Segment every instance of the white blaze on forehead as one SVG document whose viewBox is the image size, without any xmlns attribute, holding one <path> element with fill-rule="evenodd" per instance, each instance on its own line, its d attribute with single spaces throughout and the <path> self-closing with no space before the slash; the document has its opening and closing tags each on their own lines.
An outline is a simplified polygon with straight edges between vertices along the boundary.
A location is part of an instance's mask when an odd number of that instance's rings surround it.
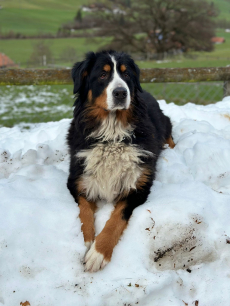
<svg viewBox="0 0 230 306">
<path fill-rule="evenodd" d="M 111 59 L 114 65 L 113 69 L 113 73 L 112 78 L 106 90 L 107 94 L 107 102 L 108 108 L 109 110 L 116 109 L 122 109 L 123 107 L 121 106 L 116 107 L 114 104 L 113 90 L 118 87 L 124 87 L 127 91 L 127 96 L 125 102 L 124 100 L 124 108 L 128 109 L 131 101 L 130 97 L 130 93 L 129 88 L 126 83 L 119 75 L 117 71 L 117 63 L 114 57 L 112 56 L 111 55 Z"/>
</svg>

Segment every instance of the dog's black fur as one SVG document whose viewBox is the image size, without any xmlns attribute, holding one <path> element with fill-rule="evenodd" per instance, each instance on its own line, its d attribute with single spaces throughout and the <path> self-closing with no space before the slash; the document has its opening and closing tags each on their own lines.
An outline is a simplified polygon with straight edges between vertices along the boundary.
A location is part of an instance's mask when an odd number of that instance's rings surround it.
<svg viewBox="0 0 230 306">
<path fill-rule="evenodd" d="M 76 202 L 78 202 L 78 191 L 76 187 L 76 183 L 84 172 L 83 160 L 76 160 L 76 155 L 79 151 L 89 149 L 101 140 L 87 137 L 101 124 L 100 118 L 87 117 L 87 112 L 89 107 L 87 96 L 90 89 L 93 91 L 93 98 L 100 96 L 109 82 L 109 78 L 104 82 L 98 82 L 97 80 L 103 66 L 111 61 L 108 54 L 113 55 L 118 62 L 119 61 L 127 67 L 129 74 L 129 79 L 126 81 L 132 94 L 132 115 L 129 121 L 135 126 L 134 133 L 135 137 L 132 137 L 131 142 L 145 150 L 149 151 L 153 153 L 153 157 L 142 157 L 142 165 L 146 166 L 149 170 L 148 180 L 142 188 L 134 190 L 130 190 L 130 193 L 125 198 L 127 202 L 127 206 L 124 211 L 123 218 L 128 220 L 132 213 L 133 209 L 142 204 L 147 200 L 155 176 L 157 159 L 161 152 L 166 140 L 171 136 L 172 130 L 172 126 L 169 118 L 163 114 L 156 100 L 148 93 L 142 90 L 139 80 L 140 70 L 131 58 L 127 54 L 110 51 L 105 51 L 94 54 L 90 53 L 88 54 L 85 61 L 75 64 L 72 71 L 72 75 L 74 83 L 74 94 L 77 94 L 76 100 L 74 104 L 74 118 L 71 123 L 67 138 L 71 159 L 70 163 L 68 183 L 67 185 Z M 125 140 L 128 146 L 130 140 Z"/>
<path fill-rule="evenodd" d="M 169 118 L 163 114 L 156 100 L 148 93 L 142 90 L 139 80 L 140 70 L 129 55 L 112 51 L 105 51 L 97 53 L 88 53 L 85 60 L 75 64 L 72 70 L 72 75 L 74 83 L 74 93 L 76 97 L 74 105 L 74 116 L 68 132 L 67 139 L 70 155 L 70 161 L 69 176 L 67 185 L 75 201 L 79 204 L 82 229 L 86 246 L 88 247 L 93 243 L 85 258 L 87 271 L 97 271 L 110 261 L 114 247 L 118 241 L 120 236 L 125 228 L 134 209 L 146 201 L 155 177 L 157 160 L 166 142 L 173 148 L 174 144 L 171 136 L 172 126 Z M 95 201 L 102 199 L 110 201 L 110 194 L 113 198 L 115 209 L 101 233 L 95 239 L 94 222 Z M 120 88 L 124 88 L 129 95 L 124 98 L 117 98 L 114 91 Z M 109 132 L 104 132 L 108 137 L 100 138 L 100 128 L 105 126 L 109 128 Z M 90 162 L 94 159 L 94 149 L 100 152 L 95 164 Z M 93 199 L 88 196 L 90 190 L 94 194 Z M 115 149 L 115 157 L 113 160 L 113 154 L 111 148 Z M 108 181 L 108 188 L 103 188 Z M 114 132 L 117 138 L 111 137 Z M 114 168 L 110 166 L 115 161 Z M 114 186 L 119 186 L 117 191 Z"/>
</svg>

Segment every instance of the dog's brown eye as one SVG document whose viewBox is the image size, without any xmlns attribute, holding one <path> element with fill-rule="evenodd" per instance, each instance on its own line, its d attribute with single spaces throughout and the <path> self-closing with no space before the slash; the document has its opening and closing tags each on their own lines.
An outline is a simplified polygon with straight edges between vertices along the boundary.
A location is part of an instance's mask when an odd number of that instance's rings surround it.
<svg viewBox="0 0 230 306">
<path fill-rule="evenodd" d="M 128 73 L 125 73 L 124 75 L 127 79 L 129 77 Z"/>
<path fill-rule="evenodd" d="M 100 76 L 101 79 L 104 79 L 106 77 L 106 73 L 104 72 L 102 72 Z"/>
</svg>

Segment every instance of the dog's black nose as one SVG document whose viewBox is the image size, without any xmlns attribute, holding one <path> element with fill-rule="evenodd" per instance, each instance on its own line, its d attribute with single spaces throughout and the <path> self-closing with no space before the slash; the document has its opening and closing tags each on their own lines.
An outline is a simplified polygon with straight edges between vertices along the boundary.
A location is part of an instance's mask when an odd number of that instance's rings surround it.
<svg viewBox="0 0 230 306">
<path fill-rule="evenodd" d="M 127 90 L 123 87 L 118 87 L 113 90 L 113 96 L 117 99 L 121 99 L 119 100 L 124 99 L 127 97 Z"/>
</svg>

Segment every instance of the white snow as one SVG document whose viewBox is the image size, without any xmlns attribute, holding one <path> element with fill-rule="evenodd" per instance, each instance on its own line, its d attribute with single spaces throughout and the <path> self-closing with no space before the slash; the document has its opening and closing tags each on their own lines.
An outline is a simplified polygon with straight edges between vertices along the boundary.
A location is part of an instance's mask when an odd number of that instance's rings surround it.
<svg viewBox="0 0 230 306">
<path fill-rule="evenodd" d="M 0 278 L 0 305 L 9 306 L 28 301 L 34 306 L 86 306 L 104 306 L 124 305 L 159 306 L 166 305 L 181 306 L 198 304 L 200 306 L 229 305 L 230 297 L 230 246 L 229 242 L 230 229 L 230 96 L 222 101 L 208 106 L 197 106 L 191 103 L 184 106 L 178 106 L 173 103 L 168 104 L 164 101 L 159 101 L 164 113 L 171 117 L 173 124 L 173 136 L 177 146 L 173 149 L 166 148 L 159 159 L 157 176 L 148 200 L 145 204 L 134 210 L 128 226 L 114 251 L 111 262 L 102 270 L 96 273 L 84 272 L 83 260 L 86 249 L 80 227 L 79 210 L 66 186 L 69 159 L 65 139 L 70 119 L 34 125 L 30 130 L 22 131 L 19 126 L 0 129 Z M 96 214 L 96 232 L 100 233 L 113 208 L 112 204 L 99 203 L 99 208 Z"/>
<path fill-rule="evenodd" d="M 37 86 L 31 85 L 29 86 L 18 86 L 17 88 L 14 86 L 5 86 L 3 92 L 0 88 L 0 127 L 4 126 L 4 122 L 10 119 L 16 119 L 13 117 L 19 118 L 23 116 L 25 121 L 25 117 L 33 116 L 34 114 L 38 117 L 46 112 L 53 115 L 57 115 L 61 113 L 67 113 L 71 114 L 72 110 L 71 102 L 68 106 L 66 101 L 70 101 L 71 97 L 69 91 L 65 88 L 58 88 L 54 86 Z M 29 126 L 29 124 L 24 124 L 24 126 Z"/>
</svg>

